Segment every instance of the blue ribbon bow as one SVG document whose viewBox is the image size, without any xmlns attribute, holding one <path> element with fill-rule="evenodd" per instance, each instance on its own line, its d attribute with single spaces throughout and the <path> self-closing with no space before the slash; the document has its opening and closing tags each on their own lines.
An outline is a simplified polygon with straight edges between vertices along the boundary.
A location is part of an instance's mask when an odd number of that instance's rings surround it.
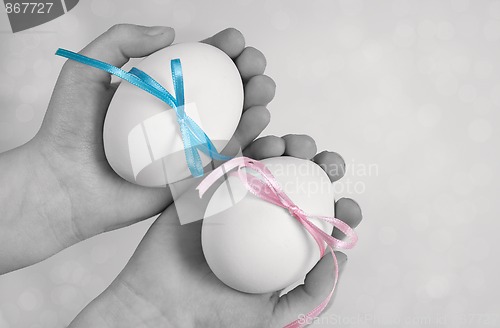
<svg viewBox="0 0 500 328">
<path fill-rule="evenodd" d="M 171 70 L 175 96 L 173 96 L 163 87 L 159 83 L 146 73 L 134 67 L 128 72 L 110 64 L 94 59 L 87 57 L 83 55 L 59 48 L 55 54 L 104 71 L 105 71 L 118 77 L 140 88 L 156 97 L 164 102 L 175 111 L 180 130 L 183 143 L 186 160 L 189 170 L 194 177 L 199 177 L 203 175 L 203 167 L 199 150 L 214 160 L 226 161 L 232 158 L 219 153 L 208 136 L 185 112 L 184 107 L 185 103 L 184 94 L 184 83 L 181 63 L 180 59 L 175 59 L 171 60 Z"/>
</svg>

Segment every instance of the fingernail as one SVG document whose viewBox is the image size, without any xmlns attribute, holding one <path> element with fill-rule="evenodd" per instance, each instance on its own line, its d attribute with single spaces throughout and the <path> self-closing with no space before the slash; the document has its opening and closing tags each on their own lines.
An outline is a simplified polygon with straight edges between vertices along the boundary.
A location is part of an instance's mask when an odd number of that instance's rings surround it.
<svg viewBox="0 0 500 328">
<path fill-rule="evenodd" d="M 170 33 L 174 30 L 170 27 L 160 26 L 151 26 L 153 27 L 149 27 L 147 31 L 144 33 L 150 36 L 156 36 L 161 35 L 166 33 Z"/>
</svg>

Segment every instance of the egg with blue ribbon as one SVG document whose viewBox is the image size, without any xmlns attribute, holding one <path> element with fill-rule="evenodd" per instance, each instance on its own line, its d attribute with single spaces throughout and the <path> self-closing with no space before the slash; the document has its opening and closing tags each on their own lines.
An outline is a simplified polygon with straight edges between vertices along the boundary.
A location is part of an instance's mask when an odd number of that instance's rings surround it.
<svg viewBox="0 0 500 328">
<path fill-rule="evenodd" d="M 217 48 L 203 43 L 182 43 L 167 47 L 152 54 L 144 59 L 127 72 L 113 74 L 125 80 L 119 86 L 110 105 L 105 119 L 103 133 L 106 158 L 116 173 L 126 180 L 143 186 L 160 187 L 188 178 L 202 176 L 204 167 L 212 161 L 223 161 L 230 158 L 220 153 L 234 134 L 242 112 L 243 102 L 243 84 L 237 68 L 231 58 Z"/>
</svg>

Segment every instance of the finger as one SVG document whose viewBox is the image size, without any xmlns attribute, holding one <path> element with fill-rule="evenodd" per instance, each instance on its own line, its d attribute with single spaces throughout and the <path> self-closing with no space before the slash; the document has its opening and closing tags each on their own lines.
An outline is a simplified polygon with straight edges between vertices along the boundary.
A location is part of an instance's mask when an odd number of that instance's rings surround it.
<svg viewBox="0 0 500 328">
<path fill-rule="evenodd" d="M 337 152 L 324 151 L 314 156 L 313 161 L 321 167 L 327 174 L 332 182 L 337 181 L 343 177 L 345 173 L 345 162 L 341 156 Z"/>
<path fill-rule="evenodd" d="M 243 149 L 247 147 L 250 143 L 258 137 L 267 126 L 269 124 L 271 115 L 267 108 L 263 106 L 256 106 L 251 108 L 250 108 L 242 114 L 242 117 L 235 133 L 235 137 Z"/>
<path fill-rule="evenodd" d="M 249 109 L 243 113 L 237 128 L 233 136 L 224 150 L 224 154 L 232 155 L 236 154 L 240 150 L 245 149 L 250 143 L 258 137 L 270 122 L 270 114 L 266 107 L 262 106 L 257 106 Z"/>
<path fill-rule="evenodd" d="M 122 66 L 131 58 L 143 57 L 148 55 L 171 44 L 175 38 L 175 33 L 173 29 L 169 27 L 157 26 L 150 27 L 126 24 L 119 24 L 112 27 L 79 52 L 82 55 L 102 61 L 118 67 Z M 110 81 L 110 74 L 100 70 L 92 68 L 71 60 L 68 60 L 63 69 L 62 74 L 78 80 L 83 80 L 101 82 L 108 85 Z"/>
<path fill-rule="evenodd" d="M 266 106 L 273 99 L 275 94 L 276 86 L 275 82 L 269 77 L 265 75 L 258 75 L 251 78 L 245 85 L 244 89 L 245 95 L 244 106 L 244 110 L 251 107 L 256 106 Z"/>
<path fill-rule="evenodd" d="M 352 199 L 348 198 L 342 198 L 337 200 L 335 204 L 335 217 L 343 221 L 353 229 L 358 226 L 362 219 L 362 212 L 360 207 L 357 202 Z M 339 230 L 335 228 L 334 229 L 331 235 L 338 239 L 342 239 L 346 236 Z"/>
<path fill-rule="evenodd" d="M 244 81 L 248 80 L 254 76 L 263 74 L 265 70 L 266 66 L 266 59 L 262 52 L 252 47 L 246 47 L 243 51 L 235 60 L 236 66 L 237 66 L 241 76 Z"/>
<path fill-rule="evenodd" d="M 286 147 L 285 148 L 285 155 L 305 159 L 311 159 L 316 153 L 317 149 L 316 144 L 313 138 L 307 135 L 290 134 L 282 137 L 285 142 Z"/>
<path fill-rule="evenodd" d="M 304 284 L 297 287 L 285 295 L 281 297 L 276 305 L 275 310 L 276 322 L 278 322 L 283 326 L 296 320 L 301 316 L 304 316 L 314 309 L 327 298 L 333 287 L 335 278 L 334 267 L 335 265 L 331 254 L 326 254 L 307 275 Z M 343 253 L 339 252 L 335 252 L 337 258 L 337 262 L 339 266 L 339 276 L 342 272 L 347 262 L 347 256 Z"/>
<path fill-rule="evenodd" d="M 228 28 L 211 37 L 201 41 L 201 42 L 209 44 L 218 48 L 224 52 L 230 57 L 234 59 L 241 54 L 245 46 L 245 40 L 243 34 L 235 28 Z"/>
<path fill-rule="evenodd" d="M 275 136 L 267 136 L 255 140 L 243 151 L 243 155 L 254 159 L 259 160 L 272 157 L 277 157 L 283 155 L 285 148 L 285 144 L 283 139 L 279 137 Z"/>
</svg>

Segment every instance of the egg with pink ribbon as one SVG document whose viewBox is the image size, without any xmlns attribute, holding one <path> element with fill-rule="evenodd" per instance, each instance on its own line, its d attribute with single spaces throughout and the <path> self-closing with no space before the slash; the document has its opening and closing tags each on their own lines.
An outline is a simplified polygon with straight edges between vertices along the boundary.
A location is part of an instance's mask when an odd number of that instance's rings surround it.
<svg viewBox="0 0 500 328">
<path fill-rule="evenodd" d="M 311 161 L 289 157 L 279 157 L 260 160 L 270 172 L 290 202 L 285 208 L 264 200 L 249 191 L 237 173 L 229 174 L 213 194 L 208 204 L 202 226 L 202 246 L 207 263 L 216 276 L 225 284 L 239 291 L 250 293 L 263 293 L 279 291 L 301 282 L 306 275 L 320 259 L 320 249 L 314 238 L 292 213 L 298 211 L 315 216 L 334 217 L 334 194 L 331 182 L 326 173 L 316 164 Z M 333 228 L 333 224 L 311 217 L 309 221 L 326 234 L 331 235 Z M 256 174 L 248 171 L 252 178 Z"/>
<path fill-rule="evenodd" d="M 187 141 L 180 128 L 180 121 L 184 122 L 184 117 L 179 117 L 179 111 L 191 120 L 207 135 L 218 153 L 224 148 L 234 133 L 242 113 L 243 99 L 243 87 L 240 75 L 232 59 L 216 47 L 201 43 L 182 43 L 167 47 L 152 54 L 134 66 L 159 83 L 159 87 L 152 83 L 153 87 L 159 89 L 163 88 L 177 100 L 184 98 L 177 111 L 172 106 L 133 84 L 122 80 L 112 100 L 105 118 L 103 134 L 104 148 L 107 160 L 115 172 L 123 178 L 133 183 L 150 187 L 159 187 L 185 179 L 193 175 L 190 164 L 189 154 L 185 152 L 186 147 L 203 142 L 195 137 Z M 198 150 L 200 165 L 204 166 L 212 162 L 212 157 Z M 178 59 L 178 72 L 174 71 L 173 61 Z M 183 77 L 179 80 L 179 71 Z M 182 95 L 178 94 L 182 88 Z"/>
</svg>

